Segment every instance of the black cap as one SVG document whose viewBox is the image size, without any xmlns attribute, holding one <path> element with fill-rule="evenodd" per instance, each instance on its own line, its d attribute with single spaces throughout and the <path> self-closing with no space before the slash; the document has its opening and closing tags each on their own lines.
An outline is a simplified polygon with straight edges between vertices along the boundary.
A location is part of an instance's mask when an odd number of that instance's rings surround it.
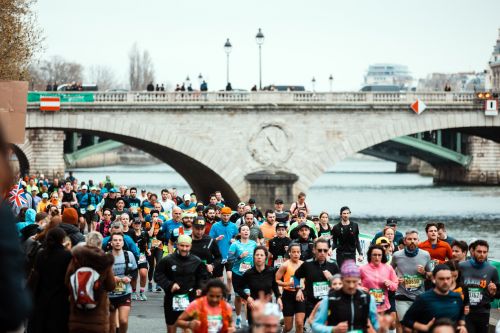
<svg viewBox="0 0 500 333">
<path fill-rule="evenodd" d="M 313 216 L 312 219 L 312 221 L 319 221 L 319 217 L 317 216 Z"/>
<path fill-rule="evenodd" d="M 146 192 L 146 189 L 141 189 L 141 192 Z"/>
<path fill-rule="evenodd" d="M 299 217 L 306 217 L 307 216 L 305 212 L 301 211 L 299 211 L 297 215 Z"/>
<path fill-rule="evenodd" d="M 279 222 L 278 224 L 277 222 L 275 229 L 276 227 L 276 231 L 278 228 L 283 228 L 287 229 L 287 224 L 283 222 Z"/>
<path fill-rule="evenodd" d="M 204 210 L 204 209 L 203 205 L 198 205 L 196 208 L 196 212 L 199 212 Z"/>
<path fill-rule="evenodd" d="M 306 227 L 310 229 L 308 225 L 304 222 L 300 223 L 297 227 L 297 230 L 299 230 L 305 227 Z"/>
<path fill-rule="evenodd" d="M 284 203 L 282 199 L 276 199 L 275 202 L 275 204 L 283 204 Z"/>
<path fill-rule="evenodd" d="M 250 204 L 255 204 L 256 203 L 255 199 L 251 198 L 248 200 L 249 205 Z"/>
<path fill-rule="evenodd" d="M 395 226 L 399 223 L 398 222 L 397 218 L 393 217 L 389 217 L 386 221 L 386 225 L 391 226 Z"/>
<path fill-rule="evenodd" d="M 197 227 L 201 228 L 205 227 L 206 223 L 204 218 L 202 217 L 197 217 L 193 222 L 193 227 Z"/>
</svg>

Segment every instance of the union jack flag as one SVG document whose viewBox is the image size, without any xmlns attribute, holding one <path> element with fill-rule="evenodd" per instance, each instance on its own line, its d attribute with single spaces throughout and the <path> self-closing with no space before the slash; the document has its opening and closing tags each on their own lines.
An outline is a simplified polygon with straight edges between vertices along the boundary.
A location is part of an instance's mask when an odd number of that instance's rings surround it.
<svg viewBox="0 0 500 333">
<path fill-rule="evenodd" d="M 11 205 L 15 205 L 18 207 L 22 207 L 22 206 L 27 204 L 27 199 L 25 195 L 25 192 L 22 186 L 22 181 L 20 180 L 18 184 L 13 186 L 10 192 L 9 193 L 9 201 Z"/>
</svg>

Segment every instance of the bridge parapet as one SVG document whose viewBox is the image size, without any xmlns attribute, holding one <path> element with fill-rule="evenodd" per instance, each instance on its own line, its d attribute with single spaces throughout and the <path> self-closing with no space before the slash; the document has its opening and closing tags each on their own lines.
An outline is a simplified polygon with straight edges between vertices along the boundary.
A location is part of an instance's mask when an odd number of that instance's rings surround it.
<svg viewBox="0 0 500 333">
<path fill-rule="evenodd" d="M 263 104 L 273 103 L 278 104 L 326 104 L 339 105 L 343 104 L 358 105 L 380 104 L 399 105 L 404 104 L 408 105 L 412 103 L 418 98 L 428 105 L 473 104 L 475 100 L 475 94 L 464 92 L 405 92 L 334 92 L 273 92 L 267 91 L 257 92 L 235 91 L 227 92 L 223 91 L 219 92 L 148 92 L 139 91 L 135 92 L 66 92 L 62 93 L 44 92 L 33 92 L 33 94 L 44 95 L 59 95 L 68 97 L 70 104 L 79 104 L 70 100 L 72 96 L 87 94 L 92 96 L 91 100 L 83 103 L 95 103 L 132 104 L 136 103 L 147 104 Z M 30 102 L 30 104 L 38 104 L 38 102 Z"/>
</svg>

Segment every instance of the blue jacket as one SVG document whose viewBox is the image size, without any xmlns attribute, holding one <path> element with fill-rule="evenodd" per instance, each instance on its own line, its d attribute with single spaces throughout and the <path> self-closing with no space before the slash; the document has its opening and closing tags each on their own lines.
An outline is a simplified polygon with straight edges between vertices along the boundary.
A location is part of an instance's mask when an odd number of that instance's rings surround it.
<svg viewBox="0 0 500 333">
<path fill-rule="evenodd" d="M 124 242 L 127 246 L 127 250 L 132 252 L 136 258 L 136 260 L 140 257 L 140 253 L 139 249 L 136 244 L 131 237 L 125 234 L 124 237 Z M 102 248 L 106 251 L 106 249 L 110 240 L 110 236 L 106 236 L 103 240 L 102 244 Z"/>
<path fill-rule="evenodd" d="M 18 237 L 20 237 L 22 236 L 21 231 L 22 229 L 31 224 L 34 224 L 35 222 L 36 211 L 33 209 L 30 208 L 26 210 L 25 217 L 25 221 L 20 222 L 16 223 L 17 233 L 18 231 Z"/>
</svg>

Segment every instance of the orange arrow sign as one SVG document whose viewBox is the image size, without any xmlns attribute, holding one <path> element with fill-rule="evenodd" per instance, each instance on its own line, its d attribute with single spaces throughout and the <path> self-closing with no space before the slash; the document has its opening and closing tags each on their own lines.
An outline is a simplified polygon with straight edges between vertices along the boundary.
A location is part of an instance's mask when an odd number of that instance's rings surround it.
<svg viewBox="0 0 500 333">
<path fill-rule="evenodd" d="M 426 108 L 426 107 L 425 103 L 424 103 L 418 99 L 413 103 L 411 104 L 411 108 L 415 113 L 419 114 L 423 112 Z"/>
</svg>

